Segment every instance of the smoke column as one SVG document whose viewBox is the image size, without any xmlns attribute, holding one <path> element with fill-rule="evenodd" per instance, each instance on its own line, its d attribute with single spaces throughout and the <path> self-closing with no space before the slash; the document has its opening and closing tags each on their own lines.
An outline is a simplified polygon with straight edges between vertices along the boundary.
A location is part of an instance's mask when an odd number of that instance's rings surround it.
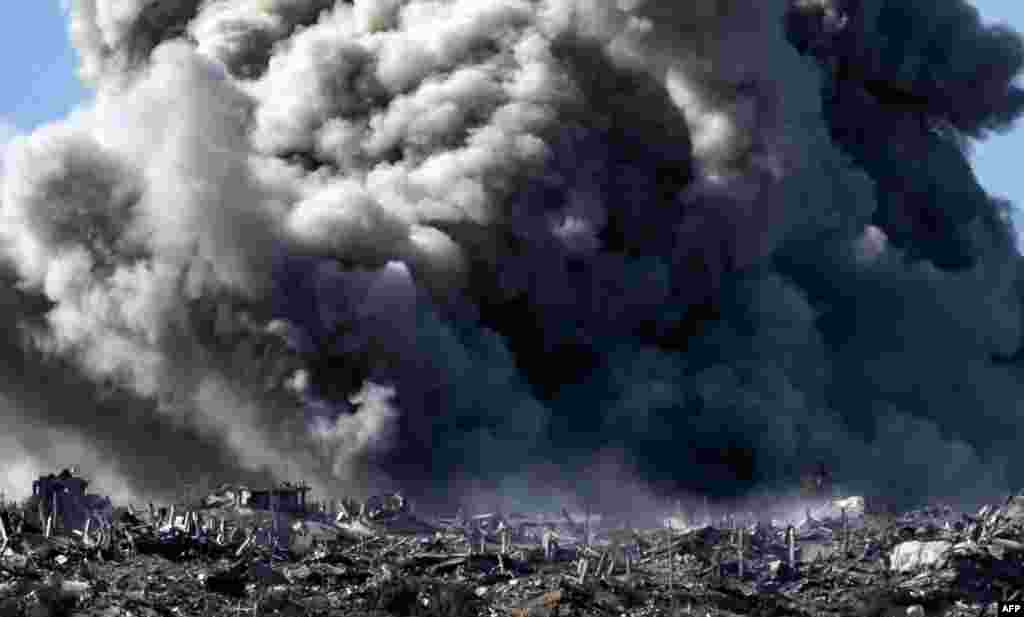
<svg viewBox="0 0 1024 617">
<path fill-rule="evenodd" d="M 1024 92 L 1012 82 L 1024 63 L 1022 38 L 1002 26 L 987 26 L 964 0 L 355 0 L 77 0 L 70 9 L 70 33 L 96 100 L 64 120 L 12 140 L 4 156 L 2 187 L 1 477 L 8 494 L 26 491 L 33 474 L 79 463 L 115 498 L 160 497 L 205 474 L 232 481 L 305 480 L 331 493 L 402 489 L 422 503 L 445 507 L 471 495 L 583 494 L 606 499 L 625 486 L 726 497 L 785 488 L 810 462 L 825 461 L 849 489 L 897 497 L 975 499 L 1022 484 L 1024 265 L 1014 246 L 1008 203 L 980 187 L 967 160 L 971 142 L 1008 127 L 1024 108 Z"/>
</svg>

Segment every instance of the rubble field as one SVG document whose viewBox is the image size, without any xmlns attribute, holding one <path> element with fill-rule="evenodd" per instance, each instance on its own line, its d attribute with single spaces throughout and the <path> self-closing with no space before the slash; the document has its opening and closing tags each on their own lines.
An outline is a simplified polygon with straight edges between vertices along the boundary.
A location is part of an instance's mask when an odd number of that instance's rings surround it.
<svg viewBox="0 0 1024 617">
<path fill-rule="evenodd" d="M 0 509 L 0 616 L 165 617 L 237 615 L 346 616 L 452 616 L 502 615 L 524 617 L 697 615 L 702 616 L 995 616 L 997 602 L 1024 598 L 1024 494 L 967 515 L 937 506 L 898 515 L 867 512 L 861 497 L 825 502 L 793 524 L 736 516 L 690 524 L 672 517 L 664 528 L 640 529 L 572 514 L 543 518 L 488 515 L 444 521 L 417 517 L 401 503 L 315 512 L 267 512 L 211 501 L 181 512 L 116 508 L 76 529 L 63 529 L 52 520 L 33 522 L 31 507 L 8 505 Z"/>
</svg>

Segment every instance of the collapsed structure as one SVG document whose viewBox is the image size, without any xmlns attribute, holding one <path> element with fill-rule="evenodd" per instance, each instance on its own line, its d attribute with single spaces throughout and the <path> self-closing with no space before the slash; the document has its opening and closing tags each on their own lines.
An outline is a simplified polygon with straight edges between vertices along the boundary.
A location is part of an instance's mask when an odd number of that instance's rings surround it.
<svg viewBox="0 0 1024 617">
<path fill-rule="evenodd" d="M 89 533 L 90 517 L 81 529 L 68 529 L 81 503 L 90 503 L 85 480 L 68 471 L 39 478 L 26 508 L 3 507 L 0 517 L 0 614 L 49 614 L 57 610 L 150 612 L 169 607 L 177 614 L 227 615 L 243 610 L 337 617 L 374 615 L 551 617 L 561 615 L 649 617 L 653 615 L 792 616 L 909 614 L 977 617 L 1024 582 L 1024 494 L 1009 497 L 1001 507 L 986 506 L 975 514 L 959 513 L 949 506 L 932 506 L 898 515 L 874 510 L 863 496 L 854 496 L 790 504 L 795 517 L 766 520 L 766 513 L 703 511 L 703 515 L 663 514 L 664 528 L 636 528 L 626 520 L 562 510 L 553 514 L 464 513 L 444 519 L 417 515 L 400 493 L 326 501 L 308 508 L 305 485 L 286 485 L 255 491 L 225 484 L 195 504 L 144 509 L 128 506 L 107 510 L 100 535 Z M 61 532 L 48 535 L 24 523 L 39 503 L 57 503 L 46 515 L 62 519 Z"/>
<path fill-rule="evenodd" d="M 63 469 L 59 474 L 46 474 L 33 482 L 31 501 L 40 525 L 46 525 L 47 529 L 68 531 L 82 528 L 89 519 L 95 517 L 99 520 L 108 517 L 112 507 L 109 497 L 85 493 L 90 481 L 76 475 L 76 469 Z"/>
<path fill-rule="evenodd" d="M 305 512 L 307 508 L 306 494 L 312 489 L 304 484 L 293 484 L 285 482 L 279 486 L 263 490 L 252 491 L 249 495 L 247 502 L 242 504 L 254 509 L 265 510 L 273 510 L 298 513 Z"/>
</svg>

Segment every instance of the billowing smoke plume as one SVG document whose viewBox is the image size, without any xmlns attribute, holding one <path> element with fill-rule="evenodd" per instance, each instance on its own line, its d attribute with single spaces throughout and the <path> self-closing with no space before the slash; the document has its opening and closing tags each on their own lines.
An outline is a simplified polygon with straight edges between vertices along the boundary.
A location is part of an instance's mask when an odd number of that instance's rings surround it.
<svg viewBox="0 0 1024 617">
<path fill-rule="evenodd" d="M 304 479 L 330 491 L 400 488 L 436 506 L 474 495 L 577 492 L 593 499 L 626 485 L 725 496 L 784 487 L 809 464 L 822 459 L 851 488 L 909 498 L 989 495 L 1021 483 L 1023 277 L 1005 202 L 980 188 L 966 159 L 971 140 L 1007 127 L 1024 109 L 1024 92 L 1011 82 L 1024 63 L 1024 45 L 1014 32 L 984 24 L 964 0 L 355 0 L 80 0 L 71 6 L 71 33 L 96 100 L 66 120 L 14 140 L 6 157 L 3 185 L 3 451 L 10 484 L 42 466 L 80 462 L 131 496 L 168 494 L 183 477 Z"/>
</svg>

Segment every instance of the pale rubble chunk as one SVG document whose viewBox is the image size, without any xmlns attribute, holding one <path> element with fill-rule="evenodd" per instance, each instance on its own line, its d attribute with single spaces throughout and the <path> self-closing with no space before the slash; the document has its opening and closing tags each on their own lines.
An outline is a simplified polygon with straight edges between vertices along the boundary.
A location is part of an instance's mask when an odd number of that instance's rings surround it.
<svg viewBox="0 0 1024 617">
<path fill-rule="evenodd" d="M 891 569 L 897 572 L 909 572 L 920 568 L 938 566 L 944 563 L 952 547 L 952 543 L 945 541 L 930 541 L 926 542 L 916 541 L 908 541 L 897 545 L 893 550 L 890 557 Z"/>
<path fill-rule="evenodd" d="M 1002 513 L 1003 517 L 1019 522 L 1024 522 L 1024 495 L 1019 495 L 1009 498 L 1007 503 L 1004 507 Z"/>
<path fill-rule="evenodd" d="M 7 567 L 18 568 L 24 568 L 27 564 L 27 557 L 8 548 L 0 556 L 3 562 Z"/>
</svg>

